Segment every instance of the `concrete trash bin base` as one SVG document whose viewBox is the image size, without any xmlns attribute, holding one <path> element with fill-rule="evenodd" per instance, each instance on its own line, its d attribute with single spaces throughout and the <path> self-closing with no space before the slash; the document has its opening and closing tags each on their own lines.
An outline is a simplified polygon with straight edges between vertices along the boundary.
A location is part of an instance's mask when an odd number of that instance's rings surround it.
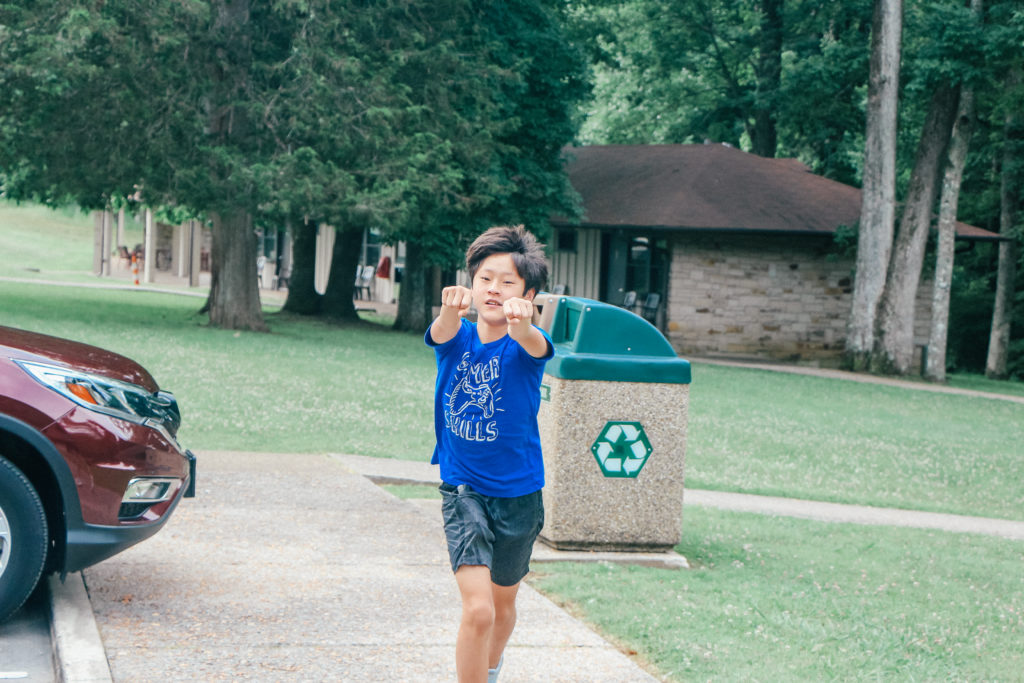
<svg viewBox="0 0 1024 683">
<path fill-rule="evenodd" d="M 544 491 L 546 519 L 540 540 L 558 550 L 650 551 L 672 549 L 681 539 L 685 447 L 689 385 L 642 382 L 567 380 L 545 374 L 544 381 L 550 392 L 541 403 L 538 417 L 547 481 Z M 640 423 L 652 450 L 635 477 L 606 476 L 595 455 L 594 445 L 610 422 Z"/>
<path fill-rule="evenodd" d="M 549 332 L 555 349 L 544 374 L 538 420 L 546 474 L 544 497 L 546 517 L 540 540 L 560 550 L 606 550 L 644 552 L 670 549 L 681 540 L 684 464 L 690 373 L 689 362 L 679 358 L 661 332 L 631 311 L 588 299 L 539 295 L 540 325 Z"/>
</svg>

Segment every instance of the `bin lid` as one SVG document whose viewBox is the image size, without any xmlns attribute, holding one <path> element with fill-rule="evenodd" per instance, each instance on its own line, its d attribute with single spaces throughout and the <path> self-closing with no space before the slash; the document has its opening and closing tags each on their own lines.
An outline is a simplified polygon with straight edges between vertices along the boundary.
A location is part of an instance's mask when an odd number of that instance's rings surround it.
<svg viewBox="0 0 1024 683">
<path fill-rule="evenodd" d="M 550 321 L 549 334 L 555 347 L 555 355 L 547 364 L 546 372 L 556 377 L 567 379 L 673 383 L 691 383 L 690 363 L 678 357 L 671 345 L 661 332 L 646 320 L 628 310 L 584 297 L 551 297 L 550 302 L 557 305 L 553 316 L 546 316 Z"/>
</svg>

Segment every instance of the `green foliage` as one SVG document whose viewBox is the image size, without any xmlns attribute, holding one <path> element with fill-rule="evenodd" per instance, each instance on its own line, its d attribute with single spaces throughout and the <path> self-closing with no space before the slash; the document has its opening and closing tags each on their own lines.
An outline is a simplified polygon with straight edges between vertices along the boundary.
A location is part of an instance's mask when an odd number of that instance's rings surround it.
<svg viewBox="0 0 1024 683">
<path fill-rule="evenodd" d="M 573 137 L 572 107 L 585 90 L 581 59 L 560 33 L 560 3 L 546 0 L 495 2 L 401 0 L 252 3 L 247 15 L 234 19 L 221 1 L 147 4 L 136 0 L 117 0 L 85 5 L 65 0 L 45 0 L 30 7 L 0 5 L 0 160 L 6 195 L 57 204 L 71 197 L 84 207 L 106 207 L 118 198 L 137 197 L 150 206 L 180 207 L 186 213 L 248 211 L 259 225 L 279 225 L 295 215 L 339 225 L 375 223 L 391 238 L 422 238 L 430 259 L 447 262 L 460 247 L 460 233 L 477 229 L 483 219 L 528 221 L 543 233 L 551 210 L 573 215 L 573 206 L 558 152 Z"/>
<path fill-rule="evenodd" d="M 727 142 L 743 149 L 751 149 L 757 107 L 768 107 L 778 131 L 777 155 L 798 157 L 815 171 L 845 182 L 858 180 L 864 117 L 862 106 L 867 80 L 867 44 L 871 11 L 870 2 L 842 3 L 784 2 L 780 82 L 776 86 L 762 70 L 762 9 L 760 3 L 689 2 L 638 0 L 626 3 L 581 2 L 572 25 L 578 39 L 589 41 L 596 91 L 581 137 L 591 143 L 698 143 L 704 140 Z"/>
<path fill-rule="evenodd" d="M 865 113 L 863 107 L 867 94 L 868 52 L 867 48 L 870 30 L 870 8 L 867 3 L 835 3 L 832 8 L 833 15 L 814 31 L 816 14 L 805 15 L 805 35 L 795 39 L 796 49 L 785 50 L 783 65 L 783 91 L 777 99 L 780 134 L 779 156 L 794 156 L 807 164 L 812 171 L 844 183 L 859 185 L 864 137 Z"/>
<path fill-rule="evenodd" d="M 563 166 L 561 150 L 575 136 L 574 106 L 587 91 L 582 57 L 566 40 L 561 27 L 561 2 L 531 1 L 475 3 L 470 17 L 457 23 L 465 27 L 452 44 L 450 58 L 466 61 L 466 55 L 476 55 L 486 67 L 461 79 L 451 78 L 452 66 L 436 59 L 407 64 L 397 75 L 408 87 L 412 97 L 425 104 L 424 146 L 417 157 L 428 166 L 447 168 L 448 189 L 429 187 L 419 194 L 414 217 L 392 233 L 392 239 L 416 240 L 428 261 L 452 267 L 461 261 L 467 241 L 492 224 L 522 222 L 542 238 L 547 234 L 551 213 L 574 217 L 578 212 Z M 410 192 L 416 191 L 417 177 L 410 178 Z M 443 89 L 444 97 L 434 97 L 433 90 Z M 443 135 L 444 128 L 457 131 L 456 135 Z"/>
<path fill-rule="evenodd" d="M 966 84 L 976 87 L 985 85 L 986 76 L 991 73 L 990 65 L 986 64 L 986 51 L 991 56 L 989 37 L 978 17 L 968 5 L 940 0 L 908 4 L 904 22 L 904 51 L 913 58 L 905 63 L 902 76 L 908 95 L 927 98 L 939 83 Z"/>
<path fill-rule="evenodd" d="M 53 204 L 72 198 L 86 208 L 105 207 L 113 196 L 133 196 L 140 181 L 155 186 L 154 175 L 167 175 L 169 168 L 194 163 L 194 146 L 183 142 L 197 138 L 203 121 L 195 117 L 188 96 L 194 75 L 182 59 L 184 34 L 198 30 L 205 18 L 204 8 L 197 3 L 164 3 L 155 7 L 129 0 L 107 3 L 102 8 L 57 0 L 43 0 L 30 6 L 7 4 L 0 7 L 0 26 L 5 39 L 0 42 L 0 165 L 6 173 L 5 192 L 15 198 L 37 197 Z"/>
</svg>

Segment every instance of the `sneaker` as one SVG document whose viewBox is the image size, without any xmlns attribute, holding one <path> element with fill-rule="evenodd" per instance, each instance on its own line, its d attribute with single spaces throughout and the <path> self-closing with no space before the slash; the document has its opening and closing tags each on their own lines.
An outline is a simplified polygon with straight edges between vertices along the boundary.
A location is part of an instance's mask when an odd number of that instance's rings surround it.
<svg viewBox="0 0 1024 683">
<path fill-rule="evenodd" d="M 493 669 L 488 669 L 488 676 L 487 683 L 496 683 L 501 669 L 503 664 L 503 654 L 499 660 L 498 665 Z"/>
</svg>

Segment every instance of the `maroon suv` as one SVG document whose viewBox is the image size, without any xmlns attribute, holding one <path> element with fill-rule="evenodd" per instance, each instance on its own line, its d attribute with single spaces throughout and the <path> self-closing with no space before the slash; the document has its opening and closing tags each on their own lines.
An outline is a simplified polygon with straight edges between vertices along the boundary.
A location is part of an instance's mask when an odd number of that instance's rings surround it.
<svg viewBox="0 0 1024 683">
<path fill-rule="evenodd" d="M 45 572 L 74 572 L 99 562 L 156 533 L 182 498 L 194 495 L 195 457 L 175 440 L 181 417 L 174 396 L 160 389 L 151 375 L 136 362 L 117 354 L 72 341 L 0 326 L 0 622 L 19 608 Z"/>
</svg>

